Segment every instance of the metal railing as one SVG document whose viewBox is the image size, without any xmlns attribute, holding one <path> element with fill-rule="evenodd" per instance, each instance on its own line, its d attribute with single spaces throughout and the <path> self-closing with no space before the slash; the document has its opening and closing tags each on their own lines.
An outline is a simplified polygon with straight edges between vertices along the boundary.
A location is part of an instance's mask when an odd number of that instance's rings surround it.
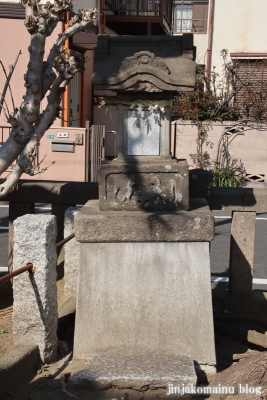
<svg viewBox="0 0 267 400">
<path fill-rule="evenodd" d="M 32 263 L 27 263 L 26 265 L 12 272 L 7 274 L 0 278 L 0 283 L 7 281 L 14 277 L 19 275 L 27 271 L 29 271 L 29 273 L 33 274 L 35 271 Z M 56 244 L 56 247 L 59 247 L 63 245 L 75 237 L 73 232 L 72 234 L 65 238 L 61 241 Z"/>
<path fill-rule="evenodd" d="M 105 0 L 103 10 L 106 11 L 112 12 L 117 15 L 125 15 L 146 16 L 159 16 L 160 10 L 160 0 L 130 0 Z"/>
<path fill-rule="evenodd" d="M 7 281 L 12 278 L 24 272 L 29 271 L 30 273 L 34 273 L 33 263 L 27 263 L 26 265 L 8 274 L 7 274 L 0 278 L 0 283 Z"/>
<path fill-rule="evenodd" d="M 92 125 L 91 129 L 90 142 L 90 164 L 91 168 L 90 175 L 90 181 L 93 182 L 98 182 L 98 173 L 99 167 L 101 164 L 101 159 L 102 161 L 105 157 L 105 126 L 99 125 Z"/>
</svg>

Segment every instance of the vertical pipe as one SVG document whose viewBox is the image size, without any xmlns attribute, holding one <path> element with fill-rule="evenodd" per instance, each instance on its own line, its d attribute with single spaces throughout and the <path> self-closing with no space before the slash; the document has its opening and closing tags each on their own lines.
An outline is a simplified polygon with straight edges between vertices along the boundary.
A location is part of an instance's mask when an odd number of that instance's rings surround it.
<svg viewBox="0 0 267 400">
<path fill-rule="evenodd" d="M 69 95 L 69 88 L 67 84 L 65 87 L 65 90 L 63 96 L 63 127 L 68 126 L 69 118 L 69 109 L 68 105 Z M 69 12 L 67 12 L 65 16 L 64 29 L 65 31 L 68 27 L 69 15 Z M 68 38 L 65 42 L 65 47 L 69 52 L 69 40 Z"/>
<path fill-rule="evenodd" d="M 163 28 L 164 18 L 164 0 L 160 0 L 160 24 Z"/>
<path fill-rule="evenodd" d="M 84 71 L 82 71 L 81 74 L 81 86 L 80 103 L 80 127 L 85 127 L 84 112 Z"/>
<path fill-rule="evenodd" d="M 85 182 L 89 182 L 90 178 L 90 123 L 91 122 L 87 121 L 85 123 L 86 130 L 85 128 Z"/>
<path fill-rule="evenodd" d="M 104 23 L 103 6 L 103 0 L 99 0 L 99 31 L 100 29 L 99 33 L 101 34 L 103 32 L 104 28 Z"/>
<path fill-rule="evenodd" d="M 173 144 L 174 150 L 173 157 L 176 157 L 176 151 L 177 135 L 177 122 L 175 122 L 175 126 L 174 139 L 174 146 Z"/>
<path fill-rule="evenodd" d="M 207 82 L 207 86 L 209 89 L 209 85 L 211 76 L 211 69 L 212 51 L 213 35 L 214 15 L 214 10 L 215 0 L 210 0 L 209 17 L 208 39 L 207 58 L 206 72 Z"/>
</svg>

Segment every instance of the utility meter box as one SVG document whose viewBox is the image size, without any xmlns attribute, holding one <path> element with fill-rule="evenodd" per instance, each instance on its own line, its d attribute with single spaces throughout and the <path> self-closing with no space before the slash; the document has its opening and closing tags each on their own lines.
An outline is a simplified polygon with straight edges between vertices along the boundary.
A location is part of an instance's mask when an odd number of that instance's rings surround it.
<svg viewBox="0 0 267 400">
<path fill-rule="evenodd" d="M 75 144 L 74 141 L 60 140 L 53 140 L 51 141 L 52 145 L 52 152 L 69 152 L 74 153 L 74 148 Z"/>
</svg>

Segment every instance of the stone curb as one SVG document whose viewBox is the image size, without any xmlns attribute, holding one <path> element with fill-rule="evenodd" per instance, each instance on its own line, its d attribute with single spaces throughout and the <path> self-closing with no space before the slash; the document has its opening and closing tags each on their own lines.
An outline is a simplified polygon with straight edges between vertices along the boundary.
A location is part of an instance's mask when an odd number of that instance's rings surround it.
<svg viewBox="0 0 267 400">
<path fill-rule="evenodd" d="M 40 362 L 39 347 L 34 343 L 24 342 L 12 347 L 12 348 L 0 357 L 0 399 L 10 389 L 16 386 L 24 379 L 28 379 L 36 373 L 37 367 Z M 58 336 L 62 335 L 70 321 L 72 320 L 75 312 L 76 304 L 76 297 L 70 297 L 59 307 L 58 314 Z"/>
<path fill-rule="evenodd" d="M 17 385 L 22 379 L 30 376 L 36 368 L 37 364 L 40 359 L 38 346 L 33 343 L 20 343 L 12 348 L 2 356 L 0 358 L 0 398 L 4 394 L 10 389 Z"/>
</svg>

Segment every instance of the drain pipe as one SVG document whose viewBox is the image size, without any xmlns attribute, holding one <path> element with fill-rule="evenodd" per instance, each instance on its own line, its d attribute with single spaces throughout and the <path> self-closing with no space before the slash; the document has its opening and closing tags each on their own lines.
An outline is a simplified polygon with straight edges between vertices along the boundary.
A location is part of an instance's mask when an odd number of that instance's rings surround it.
<svg viewBox="0 0 267 400">
<path fill-rule="evenodd" d="M 208 90 L 210 86 L 211 70 L 211 62 L 212 52 L 213 34 L 214 14 L 214 10 L 215 0 L 210 0 L 209 17 L 208 39 L 207 58 L 206 70 L 207 86 Z"/>
</svg>

